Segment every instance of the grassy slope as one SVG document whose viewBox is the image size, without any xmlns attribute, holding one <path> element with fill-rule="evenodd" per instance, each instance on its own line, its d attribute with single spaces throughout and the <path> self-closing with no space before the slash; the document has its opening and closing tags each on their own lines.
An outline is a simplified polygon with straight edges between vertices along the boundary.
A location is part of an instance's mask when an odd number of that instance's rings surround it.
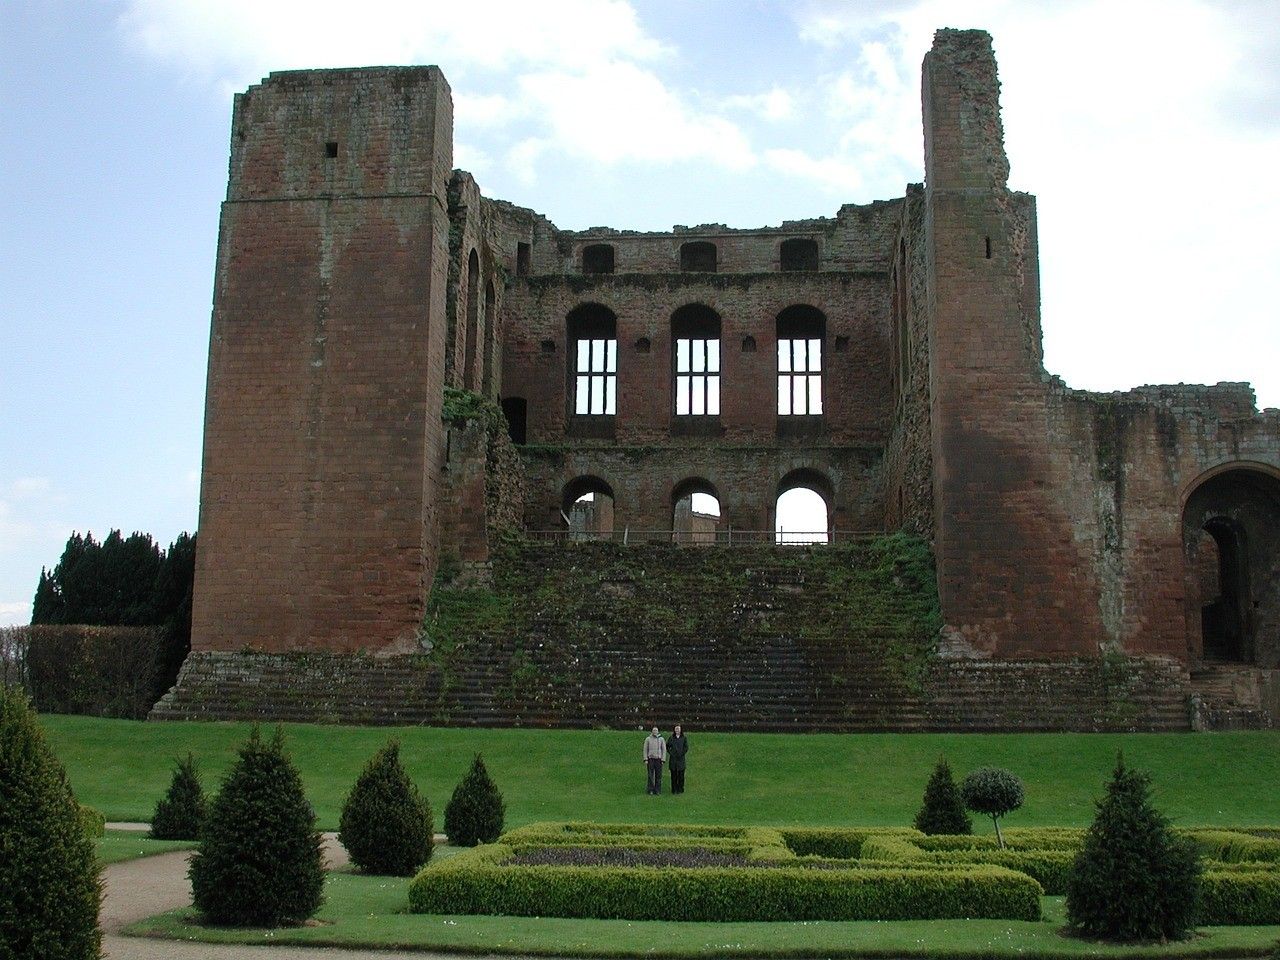
<svg viewBox="0 0 1280 960">
<path fill-rule="evenodd" d="M 96 839 L 95 845 L 99 863 L 107 865 L 178 850 L 194 849 L 197 843 L 190 841 L 167 841 L 150 839 L 145 832 L 108 829 L 103 837 Z"/>
<path fill-rule="evenodd" d="M 210 942 L 400 947 L 499 954 L 588 956 L 750 956 L 1009 957 L 1170 957 L 1267 955 L 1280 932 L 1280 927 L 1214 927 L 1187 943 L 1144 948 L 1109 947 L 1063 938 L 1059 932 L 1064 920 L 1062 898 L 1045 898 L 1045 920 L 1038 923 L 1006 921 L 814 922 L 800 923 L 689 923 L 460 916 L 417 916 L 403 913 L 406 880 L 332 873 L 326 889 L 326 902 L 317 916 L 323 925 L 274 931 L 215 929 L 191 925 L 191 910 L 179 910 L 136 924 L 126 932 Z"/>
<path fill-rule="evenodd" d="M 287 746 L 299 766 L 322 828 L 336 829 L 341 802 L 368 757 L 391 735 L 402 739 L 402 759 L 431 802 L 439 825 L 446 801 L 476 751 L 480 751 L 508 802 L 508 827 L 543 819 L 590 819 L 617 821 L 840 825 L 906 825 L 912 820 L 934 760 L 944 752 L 959 775 L 983 763 L 1007 766 L 1022 776 L 1027 786 L 1027 806 L 1007 819 L 1010 826 L 1086 825 L 1119 748 L 1131 763 L 1155 776 L 1157 802 L 1176 822 L 1188 825 L 1280 825 L 1280 732 L 1152 735 L 926 735 L 878 734 L 830 735 L 704 734 L 692 729 L 687 795 L 646 797 L 639 732 L 375 728 L 287 725 Z M 170 781 L 173 758 L 192 750 L 202 765 L 207 790 L 213 791 L 249 728 L 246 724 L 147 723 L 52 715 L 40 718 L 80 800 L 102 810 L 109 820 L 147 820 Z"/>
</svg>

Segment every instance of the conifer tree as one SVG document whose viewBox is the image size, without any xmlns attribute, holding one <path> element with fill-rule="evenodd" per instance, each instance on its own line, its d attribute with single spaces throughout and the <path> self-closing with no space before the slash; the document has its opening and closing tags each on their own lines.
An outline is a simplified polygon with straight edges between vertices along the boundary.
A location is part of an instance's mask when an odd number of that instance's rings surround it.
<svg viewBox="0 0 1280 960">
<path fill-rule="evenodd" d="M 1150 796 L 1150 780 L 1146 775 L 1126 766 L 1121 754 L 1069 876 L 1066 901 L 1069 926 L 1080 935 L 1091 938 L 1126 942 L 1183 939 L 1193 930 L 1202 866 L 1192 842 L 1175 834 L 1167 818 L 1153 807 Z"/>
<path fill-rule="evenodd" d="M 366 766 L 346 799 L 341 813 L 339 839 L 356 865 L 366 873 L 399 876 L 410 876 L 431 858 L 433 846 L 433 826 L 430 806 L 410 780 L 399 759 L 399 743 L 392 740 L 376 753 Z"/>
<path fill-rule="evenodd" d="M 964 803 L 945 757 L 940 757 L 925 789 L 922 806 L 915 819 L 915 828 L 925 834 L 950 834 L 967 835 L 972 833 L 972 823 L 965 809 Z"/>
<path fill-rule="evenodd" d="M 101 892 L 94 847 L 86 831 L 64 771 L 47 744 L 24 693 L 16 688 L 0 684 L 0 957 L 30 960 L 96 960 L 101 942 L 98 920 Z"/>
<path fill-rule="evenodd" d="M 189 865 L 194 904 L 207 922 L 215 925 L 271 927 L 301 923 L 312 916 L 322 903 L 324 878 L 321 842 L 313 809 L 305 797 L 299 774 L 283 751 L 283 734 L 279 727 L 270 742 L 263 742 L 256 725 L 208 811 L 198 851 Z"/>
<path fill-rule="evenodd" d="M 445 811 L 445 831 L 451 844 L 458 846 L 474 846 L 480 843 L 492 843 L 502 834 L 505 816 L 505 804 L 499 791 L 487 772 L 481 756 L 477 754 L 469 771 L 455 789 Z"/>
<path fill-rule="evenodd" d="M 205 818 L 207 806 L 194 757 L 189 752 L 185 759 L 178 759 L 167 793 L 157 804 L 152 818 L 150 836 L 155 839 L 176 840 L 194 840 L 199 838 L 201 826 Z"/>
</svg>

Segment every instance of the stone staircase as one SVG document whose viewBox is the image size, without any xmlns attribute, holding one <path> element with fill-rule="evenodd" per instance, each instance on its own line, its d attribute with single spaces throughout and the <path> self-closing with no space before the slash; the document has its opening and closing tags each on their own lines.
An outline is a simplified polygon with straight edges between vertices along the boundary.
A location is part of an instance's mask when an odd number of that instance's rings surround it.
<svg viewBox="0 0 1280 960">
<path fill-rule="evenodd" d="M 435 647 L 430 654 L 395 657 L 196 652 L 187 659 L 177 685 L 152 709 L 152 719 L 244 719 L 431 725 L 640 728 L 681 722 L 691 729 L 776 731 L 927 730 L 1169 730 L 1189 728 L 1187 677 L 1176 663 L 1124 660 L 1121 669 L 1098 660 L 1006 662 L 937 657 L 927 630 L 928 611 L 936 609 L 932 576 L 876 547 L 707 549 L 586 545 L 529 546 L 507 560 L 491 588 L 460 587 L 436 623 Z"/>
<path fill-rule="evenodd" d="M 1205 660 L 1192 667 L 1190 674 L 1192 697 L 1192 723 L 1196 730 L 1252 730 L 1273 728 L 1273 719 L 1263 702 L 1263 678 L 1260 670 L 1254 666 Z"/>
</svg>

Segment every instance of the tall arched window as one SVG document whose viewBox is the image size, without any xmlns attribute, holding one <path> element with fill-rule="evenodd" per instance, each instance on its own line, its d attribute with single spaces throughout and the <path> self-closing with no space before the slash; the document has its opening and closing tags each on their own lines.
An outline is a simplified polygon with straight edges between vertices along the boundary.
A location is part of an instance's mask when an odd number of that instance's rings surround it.
<svg viewBox="0 0 1280 960">
<path fill-rule="evenodd" d="M 825 333 L 825 317 L 821 312 L 811 306 L 794 306 L 784 309 L 777 319 L 778 377 L 778 414 L 782 416 L 803 415 L 820 415 L 823 410 L 822 396 L 823 344 Z"/>
<path fill-rule="evenodd" d="M 480 270 L 477 252 L 472 248 L 468 261 L 465 349 L 462 382 L 463 389 L 474 389 L 476 385 L 475 364 L 480 321 Z"/>
<path fill-rule="evenodd" d="M 572 396 L 572 412 L 577 415 L 616 415 L 617 351 L 616 316 L 609 309 L 598 304 L 585 304 L 572 311 L 567 318 Z"/>
<path fill-rule="evenodd" d="M 485 304 L 483 377 L 481 383 L 483 392 L 489 394 L 493 386 L 495 355 L 500 339 L 496 326 L 496 292 L 492 279 L 486 284 Z"/>
<path fill-rule="evenodd" d="M 679 308 L 672 317 L 672 336 L 674 344 L 674 413 L 679 416 L 718 416 L 720 412 L 720 383 L 721 359 L 720 342 L 721 322 L 719 316 L 709 308 L 696 303 Z"/>
</svg>

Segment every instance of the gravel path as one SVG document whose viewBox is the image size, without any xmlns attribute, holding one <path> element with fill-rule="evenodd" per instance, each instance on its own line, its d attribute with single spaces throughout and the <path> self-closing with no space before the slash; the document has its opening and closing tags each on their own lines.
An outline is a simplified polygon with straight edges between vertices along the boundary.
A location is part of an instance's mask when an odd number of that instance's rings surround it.
<svg viewBox="0 0 1280 960">
<path fill-rule="evenodd" d="M 189 905 L 192 900 L 187 870 L 190 852 L 184 851 L 153 856 L 108 866 L 104 872 L 104 900 L 100 917 L 104 935 L 104 955 L 107 960 L 271 960 L 405 960 L 406 954 L 401 952 L 306 947 L 219 945 L 159 939 L 123 937 L 118 932 L 126 925 L 166 911 Z M 330 869 L 348 863 L 346 852 L 333 834 L 325 834 L 325 852 Z M 419 952 L 409 956 L 425 959 L 442 955 Z"/>
</svg>

